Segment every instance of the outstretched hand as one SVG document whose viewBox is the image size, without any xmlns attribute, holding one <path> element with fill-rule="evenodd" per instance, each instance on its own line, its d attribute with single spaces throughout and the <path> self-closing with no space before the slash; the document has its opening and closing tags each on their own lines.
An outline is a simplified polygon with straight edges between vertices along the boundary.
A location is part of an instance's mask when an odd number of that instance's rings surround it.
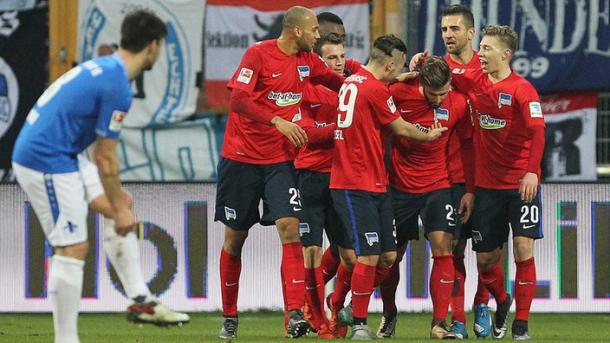
<svg viewBox="0 0 610 343">
<path fill-rule="evenodd" d="M 409 65 L 409 70 L 412 71 L 416 71 L 418 70 L 429 55 L 429 51 L 426 49 L 424 52 L 415 54 L 411 59 Z"/>
<path fill-rule="evenodd" d="M 430 128 L 427 134 L 429 142 L 437 139 L 441 137 L 442 133 L 448 130 L 448 128 L 447 127 L 443 127 L 441 123 L 439 121 L 435 121 L 433 125 Z"/>
</svg>

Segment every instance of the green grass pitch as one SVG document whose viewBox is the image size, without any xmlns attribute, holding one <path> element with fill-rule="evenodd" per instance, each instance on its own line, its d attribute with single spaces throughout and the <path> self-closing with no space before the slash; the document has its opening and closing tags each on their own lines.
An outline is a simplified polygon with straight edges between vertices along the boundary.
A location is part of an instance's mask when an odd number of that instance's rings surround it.
<svg viewBox="0 0 610 343">
<path fill-rule="evenodd" d="M 191 323 L 181 327 L 164 328 L 146 325 L 142 327 L 126 322 L 123 314 L 80 314 L 79 330 L 82 343 L 105 342 L 113 343 L 130 342 L 146 343 L 193 342 L 224 342 L 217 337 L 222 321 L 220 313 L 193 313 Z M 535 341 L 556 342 L 610 342 L 610 314 L 534 314 L 530 318 L 530 333 Z M 52 318 L 50 314 L 0 314 L 0 342 L 53 342 Z M 288 342 L 282 336 L 283 316 L 278 312 L 248 312 L 240 315 L 238 338 L 234 342 Z M 400 313 L 396 337 L 388 341 L 397 342 L 431 342 L 428 338 L 431 313 Z M 376 329 L 380 319 L 380 314 L 372 314 L 368 320 L 372 328 Z M 474 339 L 472 329 L 472 317 L 470 313 L 468 324 L 470 339 Z M 315 341 L 315 335 L 310 334 L 299 341 Z M 510 341 L 510 329 L 505 341 Z"/>
</svg>

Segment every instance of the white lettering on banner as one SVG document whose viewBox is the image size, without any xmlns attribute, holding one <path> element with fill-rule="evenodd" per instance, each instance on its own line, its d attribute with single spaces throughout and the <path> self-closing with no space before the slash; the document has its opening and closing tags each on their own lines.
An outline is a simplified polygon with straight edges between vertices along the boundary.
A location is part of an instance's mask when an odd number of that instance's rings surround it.
<svg viewBox="0 0 610 343">
<path fill-rule="evenodd" d="M 213 221 L 216 185 L 212 183 L 170 184 L 130 184 L 124 185 L 134 198 L 135 211 L 139 218 L 149 223 L 140 245 L 141 263 L 146 281 L 160 274 L 165 278 L 161 299 L 176 310 L 211 311 L 220 309 L 221 282 L 218 272 L 218 260 L 224 232 L 222 223 Z M 578 298 L 561 298 L 556 290 L 561 289 L 562 281 L 555 273 L 562 263 L 576 263 L 573 270 L 587 270 L 592 272 L 580 273 L 574 281 L 579 289 L 594 290 L 595 278 L 604 277 L 605 268 L 594 268 L 597 256 L 610 249 L 610 242 L 592 234 L 594 230 L 603 230 L 610 221 L 607 201 L 610 197 L 610 184 L 543 184 L 541 194 L 543 206 L 540 210 L 540 222 L 547 233 L 553 230 L 572 230 L 576 238 L 570 243 L 564 238 L 561 244 L 571 244 L 564 247 L 575 252 L 579 259 L 561 260 L 558 250 L 558 237 L 554 233 L 537 242 L 536 252 L 545 259 L 537 260 L 539 286 L 538 290 L 550 292 L 544 301 L 533 300 L 532 308 L 534 312 L 561 312 L 570 311 L 607 312 L 609 299 L 600 292 L 608 288 L 578 294 Z M 28 229 L 25 225 L 27 219 L 23 210 L 26 197 L 17 184 L 1 184 L 0 189 L 0 218 L 15 218 L 15 228 L 10 230 L 0 230 L 0 261 L 14 261 L 10 268 L 0 268 L 0 312 L 48 312 L 51 308 L 50 301 L 39 298 L 28 297 L 24 287 L 27 275 L 33 275 L 44 281 L 44 263 L 48 262 L 41 250 L 28 245 L 27 239 L 36 239 L 36 243 L 43 243 L 43 234 L 32 226 Z M 280 277 L 279 241 L 276 233 L 257 224 L 251 231 L 248 245 L 257 247 L 243 251 L 241 284 L 254 286 L 240 288 L 240 310 L 280 309 L 283 305 Z M 89 280 L 88 289 L 95 289 L 98 295 L 80 303 L 83 312 L 122 312 L 127 300 L 112 283 L 106 265 L 106 258 L 99 243 L 90 247 L 97 271 Z M 427 280 L 432 264 L 422 264 L 426 256 L 425 241 L 420 241 L 403 260 L 400 269 L 408 274 L 399 285 L 399 289 L 408 290 L 411 285 L 407 280 Z M 433 307 L 428 293 L 419 298 L 399 291 L 396 300 L 399 311 L 430 311 Z M 207 248 L 197 257 L 188 251 L 196 245 L 189 244 L 189 227 L 199 230 L 206 227 Z M 197 265 L 203 267 L 200 272 L 207 271 L 205 282 L 207 296 L 193 296 L 188 287 L 196 286 L 192 279 L 192 268 Z M 476 275 L 476 264 L 474 254 L 466 255 L 467 274 Z M 467 278 L 465 289 L 476 289 L 477 278 Z M 383 310 L 381 301 L 371 301 L 371 312 Z M 28 252 L 42 258 L 28 264 Z M 200 207 L 185 211 L 185 206 L 202 206 L 206 203 L 208 208 Z M 559 210 L 567 204 L 572 207 L 572 211 Z M 406 267 L 412 265 L 425 265 L 427 269 Z M 164 258 L 163 262 L 175 262 L 172 268 L 169 263 L 159 263 L 159 258 Z M 44 286 L 40 286 L 39 293 L 44 298 Z M 162 241 L 150 234 L 163 235 Z M 596 208 L 596 216 L 587 215 Z M 170 257 L 164 250 L 177 254 Z M 600 249 L 590 249 L 592 243 Z"/>
</svg>

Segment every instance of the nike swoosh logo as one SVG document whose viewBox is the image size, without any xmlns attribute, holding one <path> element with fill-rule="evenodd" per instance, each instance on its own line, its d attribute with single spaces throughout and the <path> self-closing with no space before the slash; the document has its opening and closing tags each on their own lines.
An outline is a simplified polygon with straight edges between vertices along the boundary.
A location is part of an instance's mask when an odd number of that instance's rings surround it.
<svg viewBox="0 0 610 343">
<path fill-rule="evenodd" d="M 301 208 L 293 207 L 293 209 L 296 213 L 296 211 L 301 211 L 302 209 Z"/>
<path fill-rule="evenodd" d="M 274 78 L 278 77 L 283 73 L 273 73 L 272 76 Z"/>
<path fill-rule="evenodd" d="M 321 106 L 321 104 L 312 104 L 311 103 L 310 108 L 316 108 Z"/>
<path fill-rule="evenodd" d="M 238 284 L 237 282 L 233 283 L 230 283 L 226 282 L 225 285 L 226 287 L 230 287 L 234 286 Z"/>
<path fill-rule="evenodd" d="M 409 113 L 413 111 L 411 110 L 404 110 L 400 109 L 400 112 L 403 113 Z"/>
<path fill-rule="evenodd" d="M 518 283 L 520 285 L 524 285 L 533 284 L 533 282 L 523 281 L 519 280 Z"/>
<path fill-rule="evenodd" d="M 318 285 L 312 287 L 308 286 L 306 286 L 306 290 L 311 290 L 315 289 L 319 287 L 319 284 L 316 284 Z"/>
<path fill-rule="evenodd" d="M 449 280 L 441 279 L 440 282 L 443 283 L 447 284 L 450 283 L 454 283 L 454 282 L 453 280 Z"/>
<path fill-rule="evenodd" d="M 358 292 L 352 291 L 353 296 L 354 295 L 361 296 L 365 295 L 369 295 L 373 292 Z"/>
<path fill-rule="evenodd" d="M 296 284 L 300 283 L 304 283 L 304 280 L 297 280 L 293 279 L 292 282 L 292 283 Z"/>
<path fill-rule="evenodd" d="M 523 229 L 527 229 L 532 228 L 536 226 L 536 224 L 532 224 L 534 225 L 523 225 Z"/>
</svg>

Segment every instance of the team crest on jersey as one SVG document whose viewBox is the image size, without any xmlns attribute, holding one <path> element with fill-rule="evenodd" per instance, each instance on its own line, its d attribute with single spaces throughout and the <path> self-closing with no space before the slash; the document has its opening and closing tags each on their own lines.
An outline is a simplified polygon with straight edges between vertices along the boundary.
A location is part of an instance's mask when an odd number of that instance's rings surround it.
<svg viewBox="0 0 610 343">
<path fill-rule="evenodd" d="M 377 232 L 366 232 L 365 235 L 367 242 L 367 243 L 369 246 L 373 246 L 375 243 L 379 243 L 379 237 Z"/>
<path fill-rule="evenodd" d="M 449 113 L 448 109 L 440 108 L 435 108 L 434 111 L 434 119 L 435 121 L 439 120 L 443 120 L 448 121 L 449 119 Z"/>
<path fill-rule="evenodd" d="M 396 107 L 392 96 L 390 96 L 387 100 L 387 104 L 391 112 L 396 112 Z"/>
<path fill-rule="evenodd" d="M 303 236 L 305 234 L 309 234 L 310 232 L 310 227 L 308 223 L 299 223 L 299 230 L 300 236 Z"/>
<path fill-rule="evenodd" d="M 238 78 L 237 76 L 237 81 L 245 84 L 249 84 L 253 75 L 253 70 L 249 69 L 244 67 L 244 68 L 241 69 Z"/>
<path fill-rule="evenodd" d="M 301 80 L 302 82 L 305 77 L 309 77 L 310 73 L 310 67 L 308 66 L 297 66 L 297 68 L 299 75 L 300 80 Z"/>
<path fill-rule="evenodd" d="M 500 107 L 501 109 L 502 105 L 511 106 L 512 104 L 512 97 L 510 94 L 504 93 L 499 93 L 498 106 L 499 109 Z"/>
<path fill-rule="evenodd" d="M 506 120 L 502 119 L 494 118 L 489 115 L 485 114 L 479 114 L 479 123 L 481 128 L 486 129 L 498 129 L 502 128 L 506 126 Z"/>
<path fill-rule="evenodd" d="M 122 128 L 122 124 L 125 117 L 125 112 L 119 111 L 114 111 L 109 125 L 109 130 L 117 132 L 118 131 Z"/>
<path fill-rule="evenodd" d="M 538 102 L 530 102 L 529 104 L 530 114 L 531 118 L 542 118 L 543 116 L 540 103 Z"/>
</svg>

